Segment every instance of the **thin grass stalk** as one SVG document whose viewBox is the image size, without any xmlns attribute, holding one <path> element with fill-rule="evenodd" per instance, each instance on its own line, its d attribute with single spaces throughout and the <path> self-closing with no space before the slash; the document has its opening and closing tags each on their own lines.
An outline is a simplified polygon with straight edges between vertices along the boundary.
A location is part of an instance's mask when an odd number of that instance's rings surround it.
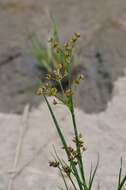
<svg viewBox="0 0 126 190">
<path fill-rule="evenodd" d="M 75 117 L 74 112 L 73 99 L 71 94 L 70 101 L 70 110 L 72 117 L 73 124 L 74 126 L 74 130 L 76 141 L 76 145 L 78 153 L 80 156 L 80 160 L 79 167 L 81 174 L 84 186 L 84 189 L 87 190 L 88 190 L 86 184 L 86 182 L 84 172 L 82 158 L 80 149 L 78 137 L 78 133 L 76 125 Z M 70 91 L 71 89 L 71 78 L 72 74 L 71 65 L 72 60 L 71 58 L 70 62 L 66 63 L 68 64 L 68 71 L 69 75 L 68 84 Z"/>
<path fill-rule="evenodd" d="M 44 98 L 48 107 L 52 117 L 57 130 L 60 137 L 62 143 L 68 155 L 68 151 L 67 144 L 62 133 L 57 121 L 55 116 L 49 103 L 45 95 Z"/>
<path fill-rule="evenodd" d="M 84 171 L 83 161 L 82 160 L 82 156 L 80 148 L 79 139 L 77 127 L 75 118 L 74 109 L 73 102 L 73 98 L 71 95 L 71 110 L 72 120 L 74 128 L 75 137 L 76 141 L 76 145 L 77 151 L 79 155 L 79 168 L 81 173 L 82 181 L 83 179 L 84 189 L 87 190 L 88 190 L 86 183 Z"/>
<path fill-rule="evenodd" d="M 65 185 L 66 189 L 67 190 L 69 190 L 64 176 L 61 168 L 59 166 L 58 168 L 60 172 Z"/>
<path fill-rule="evenodd" d="M 91 182 L 92 174 L 93 170 L 92 163 L 91 164 L 90 172 L 89 176 L 89 180 L 88 184 L 92 183 Z"/>
<path fill-rule="evenodd" d="M 74 111 L 73 98 L 71 94 L 70 101 L 70 106 L 71 104 L 70 109 L 70 110 L 72 117 L 73 127 L 74 125 L 74 130 L 76 141 L 76 145 L 77 151 L 80 157 L 79 163 L 79 167 L 81 174 L 84 186 L 84 189 L 87 190 L 88 190 L 86 183 L 85 177 L 83 164 L 82 157 L 80 149 L 79 141 L 78 137 L 78 133 L 76 123 Z M 69 65 L 68 63 L 69 78 L 69 87 L 71 91 L 71 74 L 72 76 L 71 63 L 72 59 L 71 58 Z"/>
<path fill-rule="evenodd" d="M 58 81 L 59 84 L 63 95 L 63 98 L 65 93 L 61 82 L 62 81 Z"/>
<path fill-rule="evenodd" d="M 59 170 L 65 185 L 66 189 L 67 190 L 69 190 L 68 187 L 67 183 L 64 176 L 61 168 L 60 167 L 59 165 L 58 168 Z M 53 146 L 56 157 L 55 159 L 55 157 L 53 154 L 53 156 L 56 161 L 56 159 L 57 157 L 58 160 L 61 164 L 62 163 L 59 157 L 58 156 L 57 152 L 56 151 L 55 146 Z"/>
<path fill-rule="evenodd" d="M 77 189 L 71 177 L 72 176 L 68 176 L 75 190 L 77 190 Z"/>
<path fill-rule="evenodd" d="M 63 135 L 57 121 L 55 116 L 49 103 L 45 95 L 44 94 L 44 98 L 46 102 L 52 117 L 56 127 L 58 133 L 60 137 L 60 138 L 65 150 L 68 157 L 69 159 L 68 147 Z M 71 160 L 70 162 L 73 170 L 75 174 L 76 178 L 77 181 L 79 186 L 80 190 L 83 190 L 82 184 L 80 178 L 78 174 L 78 172 L 75 165 L 73 161 Z"/>
<path fill-rule="evenodd" d="M 119 172 L 118 186 L 117 190 L 122 190 L 123 187 L 126 182 L 126 174 L 122 179 L 122 156 L 121 159 L 121 164 Z"/>
<path fill-rule="evenodd" d="M 94 179 L 95 176 L 98 168 L 99 162 L 99 158 L 98 156 L 98 160 L 95 168 L 92 175 L 92 168 L 91 170 L 91 174 L 89 184 L 89 188 L 87 189 L 91 190 L 92 188 L 93 183 Z"/>
<path fill-rule="evenodd" d="M 62 166 L 63 168 L 63 164 L 56 151 L 55 146 L 54 149 L 56 156 L 58 160 Z M 68 177 L 70 180 L 75 190 L 77 190 L 77 189 L 71 177 L 72 176 L 68 176 Z M 61 171 L 62 171 L 62 170 L 61 169 Z M 64 177 L 64 176 L 63 175 L 63 177 Z"/>
<path fill-rule="evenodd" d="M 118 189 L 119 187 L 121 182 L 122 170 L 122 157 L 121 160 L 121 164 L 119 172 L 118 185 Z"/>
<path fill-rule="evenodd" d="M 118 188 L 118 190 L 121 190 L 124 185 L 126 181 L 126 175 L 125 175 L 122 180 Z"/>
</svg>

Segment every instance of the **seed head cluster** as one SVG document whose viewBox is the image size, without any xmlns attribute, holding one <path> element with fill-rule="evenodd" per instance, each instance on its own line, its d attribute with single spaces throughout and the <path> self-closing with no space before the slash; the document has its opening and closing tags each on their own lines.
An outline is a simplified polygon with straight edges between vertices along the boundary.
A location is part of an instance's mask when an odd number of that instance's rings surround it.
<svg viewBox="0 0 126 190">
<path fill-rule="evenodd" d="M 86 151 L 86 149 L 83 139 L 82 135 L 80 133 L 78 141 L 80 146 L 81 151 L 80 153 L 81 155 L 79 155 L 78 151 L 72 147 L 70 146 L 67 147 L 68 155 L 68 162 L 71 163 L 71 160 L 76 166 L 79 165 L 80 159 L 81 159 L 80 157 L 84 151 Z M 70 166 L 70 165 L 60 161 L 60 162 L 57 160 L 53 161 L 50 161 L 49 164 L 50 167 L 59 168 L 69 177 L 71 175 L 72 171 L 71 167 Z M 73 138 L 73 142 L 76 143 L 76 138 Z M 64 147 L 63 148 L 64 150 Z"/>
<path fill-rule="evenodd" d="M 73 50 L 77 41 L 80 37 L 80 33 L 76 32 L 65 44 L 61 46 L 61 44 L 54 39 L 52 37 L 49 41 L 49 42 L 56 52 L 57 54 L 61 54 L 59 55 L 64 57 L 63 62 L 58 62 L 55 64 L 55 68 L 48 72 L 45 78 L 46 78 L 47 83 L 43 85 L 40 86 L 37 91 L 37 95 L 42 96 L 40 95 L 48 96 L 52 96 L 56 98 L 55 100 L 54 98 L 53 104 L 55 105 L 62 102 L 64 104 L 68 106 L 69 106 L 69 99 L 74 93 L 71 87 L 71 85 L 66 89 L 63 88 L 63 82 L 66 78 L 67 80 L 71 74 L 69 69 L 72 59 L 73 54 Z M 75 85 L 79 85 L 81 80 L 85 79 L 83 78 L 85 77 L 81 74 L 73 83 Z M 61 93 L 60 92 L 60 96 L 58 92 L 57 86 L 58 85 L 59 85 Z M 58 84 L 57 85 L 53 85 L 56 84 Z M 56 100 L 57 98 L 58 100 L 58 101 Z M 53 84 L 52 82 L 53 80 Z"/>
</svg>

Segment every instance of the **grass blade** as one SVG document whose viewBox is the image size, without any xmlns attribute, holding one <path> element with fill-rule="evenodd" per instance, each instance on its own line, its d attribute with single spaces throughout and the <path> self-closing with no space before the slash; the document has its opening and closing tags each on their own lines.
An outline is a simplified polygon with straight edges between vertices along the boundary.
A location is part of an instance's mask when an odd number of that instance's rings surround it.
<svg viewBox="0 0 126 190">
<path fill-rule="evenodd" d="M 83 161 L 82 160 L 82 156 L 80 148 L 79 139 L 78 132 L 76 124 L 75 116 L 74 111 L 73 98 L 72 95 L 70 99 L 71 101 L 71 110 L 69 111 L 71 111 L 73 126 L 74 126 L 74 130 L 76 141 L 76 145 L 77 151 L 80 156 L 79 165 L 80 172 L 82 177 L 84 188 L 86 190 L 88 190 L 86 183 L 84 171 Z"/>
<path fill-rule="evenodd" d="M 91 161 L 91 165 L 89 177 L 89 185 L 91 182 L 92 174 L 93 168 L 92 167 L 92 163 Z"/>
<path fill-rule="evenodd" d="M 118 185 L 118 189 L 119 187 L 121 182 L 122 170 L 122 156 L 121 159 L 121 163 L 119 172 Z"/>
<path fill-rule="evenodd" d="M 118 190 L 121 190 L 124 185 L 126 181 L 126 174 L 121 181 L 120 186 L 119 184 Z"/>
<path fill-rule="evenodd" d="M 93 172 L 94 173 L 90 172 L 92 173 L 90 178 L 89 189 L 90 190 L 91 190 L 95 176 L 96 176 L 96 174 L 99 164 L 99 155 L 98 158 L 96 166 Z"/>
<path fill-rule="evenodd" d="M 69 190 L 67 184 L 67 183 L 64 176 L 62 171 L 59 165 L 58 169 L 59 168 L 61 175 L 65 185 L 66 189 L 67 190 Z M 61 159 L 59 157 L 55 148 L 55 146 L 53 146 L 53 147 L 56 157 L 61 165 L 63 166 Z"/>
</svg>

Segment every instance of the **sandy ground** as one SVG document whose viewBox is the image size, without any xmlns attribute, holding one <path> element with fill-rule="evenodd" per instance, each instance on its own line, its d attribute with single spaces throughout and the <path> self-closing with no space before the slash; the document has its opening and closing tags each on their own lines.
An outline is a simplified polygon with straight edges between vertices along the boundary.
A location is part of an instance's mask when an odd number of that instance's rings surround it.
<svg viewBox="0 0 126 190">
<path fill-rule="evenodd" d="M 23 116 L 8 114 L 0 114 L 0 172 L 0 189 L 7 189 L 9 183 L 13 190 L 30 190 L 34 189 L 38 190 L 43 189 L 43 190 L 56 189 L 61 185 L 60 176 L 54 169 L 49 169 L 48 162 L 51 158 L 51 152 L 53 152 L 53 144 L 55 144 L 60 155 L 63 156 L 59 149 L 60 149 L 58 137 L 57 135 L 45 103 L 44 103 L 37 109 L 32 110 L 32 112 L 28 112 L 28 107 L 26 106 Z M 125 127 L 126 119 L 126 110 L 125 106 L 126 102 L 126 77 L 122 77 L 115 83 L 114 92 L 114 96 L 111 102 L 109 102 L 106 111 L 99 114 L 87 114 L 76 108 L 76 117 L 78 126 L 84 137 L 87 148 L 84 158 L 88 177 L 91 160 L 95 166 L 99 152 L 100 158 L 100 163 L 94 187 L 96 190 L 99 183 L 101 190 L 115 190 L 117 183 L 117 177 L 120 164 L 120 158 L 123 157 L 124 173 L 126 170 L 126 140 L 125 135 L 126 131 Z M 53 108 L 57 116 L 58 120 L 61 124 L 62 129 L 66 135 L 68 141 L 70 144 L 73 134 L 70 116 L 67 110 L 61 106 L 57 106 Z M 10 178 L 12 174 L 13 178 Z M 13 171 L 15 175 L 13 176 Z"/>
</svg>

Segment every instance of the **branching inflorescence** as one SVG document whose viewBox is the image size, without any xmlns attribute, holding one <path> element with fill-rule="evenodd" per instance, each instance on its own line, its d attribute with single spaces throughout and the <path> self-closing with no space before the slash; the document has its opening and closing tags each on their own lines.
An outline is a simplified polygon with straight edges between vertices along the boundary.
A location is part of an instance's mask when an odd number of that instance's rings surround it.
<svg viewBox="0 0 126 190">
<path fill-rule="evenodd" d="M 78 133 L 78 129 L 77 129 L 74 111 L 74 107 L 73 98 L 74 92 L 73 88 L 80 83 L 81 80 L 84 80 L 85 77 L 81 74 L 73 83 L 73 87 L 71 83 L 72 65 L 72 59 L 75 46 L 75 45 L 77 41 L 80 37 L 80 33 L 75 33 L 69 41 L 62 46 L 59 42 L 52 38 L 49 41 L 49 42 L 56 52 L 58 54 L 64 58 L 62 63 L 57 62 L 55 67 L 53 71 L 48 73 L 46 77 L 47 81 L 47 83 L 43 86 L 39 87 L 38 92 L 37 90 L 37 95 L 42 95 L 44 98 L 50 111 L 52 117 L 63 146 L 63 148 L 65 151 L 68 159 L 67 163 L 63 161 L 59 157 L 55 151 L 56 156 L 55 160 L 50 162 L 49 165 L 52 167 L 59 168 L 60 171 L 64 180 L 66 189 L 68 189 L 68 187 L 63 174 L 67 175 L 74 188 L 74 189 L 87 190 L 89 189 L 87 184 L 86 183 L 82 158 L 82 153 L 86 150 L 85 145 L 82 138 L 82 135 Z M 61 130 L 60 126 L 57 121 L 50 104 L 47 98 L 47 96 L 51 96 L 55 97 L 53 104 L 55 105 L 59 103 L 67 106 L 71 114 L 72 121 L 73 123 L 74 135 L 73 142 L 75 143 L 76 147 L 76 148 L 69 146 Z M 66 89 L 63 88 L 62 81 L 67 77 L 68 79 L 68 88 Z M 60 86 L 61 90 L 61 93 L 58 93 L 58 91 L 56 87 L 52 85 L 52 80 L 56 82 Z M 74 181 L 73 179 L 74 176 Z"/>
<path fill-rule="evenodd" d="M 43 96 L 47 105 L 55 125 L 57 131 L 61 141 L 63 149 L 67 157 L 67 161 L 65 161 L 59 157 L 54 146 L 54 150 L 55 154 L 54 160 L 49 162 L 50 167 L 58 168 L 64 181 L 65 189 L 69 190 L 69 185 L 67 184 L 66 177 L 67 176 L 69 180 L 72 185 L 74 190 L 91 190 L 94 179 L 98 167 L 99 159 L 94 170 L 91 167 L 89 178 L 88 180 L 86 179 L 85 172 L 84 162 L 82 158 L 83 153 L 86 149 L 82 136 L 78 131 L 74 110 L 74 103 L 73 99 L 75 87 L 80 84 L 81 81 L 86 78 L 80 73 L 79 77 L 72 82 L 72 63 L 75 46 L 77 41 L 80 37 L 80 33 L 75 33 L 69 41 L 62 45 L 55 38 L 50 38 L 49 42 L 51 46 L 58 55 L 61 58 L 62 62 L 57 61 L 53 70 L 49 70 L 46 76 L 46 83 L 40 86 L 37 91 L 37 95 Z M 47 96 L 51 96 L 54 97 L 53 103 L 54 105 L 61 104 L 66 106 L 70 112 L 73 126 L 74 136 L 72 141 L 76 144 L 74 147 L 70 146 L 67 141 L 57 120 L 50 103 L 48 100 Z M 118 186 L 117 190 L 122 190 L 123 187 L 126 180 L 126 176 L 122 177 L 122 164 L 121 166 L 119 174 Z M 63 81 L 66 77 L 68 80 L 68 86 L 66 90 L 63 86 Z M 54 84 L 58 84 L 60 88 L 60 94 L 57 88 Z M 53 80 L 56 83 L 52 83 Z"/>
</svg>

